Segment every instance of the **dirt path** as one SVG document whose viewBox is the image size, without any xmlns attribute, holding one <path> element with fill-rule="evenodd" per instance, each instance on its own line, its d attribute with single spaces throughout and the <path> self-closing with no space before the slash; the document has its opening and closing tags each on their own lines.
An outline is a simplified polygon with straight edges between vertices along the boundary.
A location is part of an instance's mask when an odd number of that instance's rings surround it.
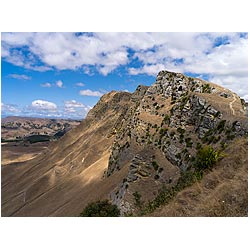
<svg viewBox="0 0 250 250">
<path fill-rule="evenodd" d="M 233 94 L 233 102 L 232 100 L 229 104 L 229 106 L 231 110 L 233 115 L 235 115 L 235 111 L 232 106 L 232 105 L 236 100 L 236 96 L 237 95 Z"/>
</svg>

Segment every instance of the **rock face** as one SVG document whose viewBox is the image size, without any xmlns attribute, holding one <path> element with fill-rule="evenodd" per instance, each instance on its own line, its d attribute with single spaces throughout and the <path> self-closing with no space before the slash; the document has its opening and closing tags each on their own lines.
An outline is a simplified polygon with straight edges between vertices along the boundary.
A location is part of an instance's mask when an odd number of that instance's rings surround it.
<svg viewBox="0 0 250 250">
<path fill-rule="evenodd" d="M 7 216 L 77 216 L 89 202 L 105 198 L 109 199 L 120 208 L 122 215 L 129 215 L 135 211 L 137 206 L 154 199 L 162 186 L 170 187 L 178 181 L 181 173 L 187 169 L 191 168 L 198 149 L 203 145 L 211 145 L 216 149 L 221 149 L 235 138 L 247 135 L 247 127 L 246 106 L 236 94 L 217 85 L 199 79 L 188 77 L 181 74 L 161 70 L 152 86 L 148 87 L 140 85 L 134 93 L 118 92 L 113 91 L 103 96 L 79 127 L 69 132 L 53 145 L 46 154 L 17 167 L 21 171 L 17 174 L 11 173 L 13 168 L 8 167 L 2 173 L 3 178 L 2 185 L 2 215 Z M 11 186 L 13 182 L 17 183 L 15 187 Z M 21 196 L 25 194 L 25 203 Z M 60 198 L 56 202 L 55 195 Z M 37 179 L 33 184 L 32 178 Z M 60 176 L 56 175 L 59 170 Z"/>
<path fill-rule="evenodd" d="M 239 112 L 235 115 L 228 114 L 229 106 L 234 94 L 214 84 L 206 82 L 202 80 L 191 78 L 178 73 L 174 73 L 166 71 L 161 71 L 158 75 L 155 83 L 147 89 L 141 87 L 136 90 L 137 104 L 130 107 L 124 117 L 125 121 L 117 133 L 111 152 L 106 178 L 108 178 L 114 173 L 129 165 L 125 184 L 115 191 L 121 194 L 119 200 L 111 196 L 112 201 L 116 204 L 123 210 L 122 204 L 131 200 L 129 193 L 136 186 L 136 191 L 144 192 L 140 187 L 147 178 L 155 181 L 157 186 L 167 182 L 171 176 L 171 174 L 167 176 L 162 175 L 169 170 L 158 157 L 150 161 L 145 156 L 145 150 L 152 158 L 157 154 L 163 154 L 165 158 L 173 165 L 178 167 L 176 172 L 184 171 L 192 165 L 193 160 L 200 145 L 209 144 L 218 149 L 224 145 L 228 144 L 233 138 L 247 134 L 247 128 L 246 117 L 240 114 L 245 107 L 241 106 Z M 149 171 L 154 167 L 162 170 L 156 173 Z M 128 205 L 123 212 L 128 212 Z M 239 97 L 237 97 L 238 106 L 240 101 Z M 141 198 L 147 199 L 147 195 Z M 132 208 L 134 204 L 130 204 Z"/>
</svg>

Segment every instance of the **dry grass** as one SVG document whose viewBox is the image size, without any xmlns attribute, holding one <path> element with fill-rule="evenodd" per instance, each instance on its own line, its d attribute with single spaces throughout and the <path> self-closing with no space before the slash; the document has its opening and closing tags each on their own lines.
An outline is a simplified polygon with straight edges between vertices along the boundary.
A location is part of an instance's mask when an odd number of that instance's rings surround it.
<svg viewBox="0 0 250 250">
<path fill-rule="evenodd" d="M 247 148 L 247 139 L 238 139 L 231 144 L 225 151 L 226 156 L 217 164 L 211 172 L 207 173 L 201 181 L 181 191 L 172 202 L 158 209 L 149 216 L 234 216 L 248 216 L 248 171 Z"/>
<path fill-rule="evenodd" d="M 124 177 L 124 172 L 120 171 L 107 179 L 102 178 L 104 170 L 107 168 L 110 151 L 114 138 L 107 136 L 113 128 L 120 114 L 116 113 L 112 110 L 107 110 L 101 119 L 91 117 L 84 120 L 81 125 L 72 130 L 56 142 L 52 142 L 47 149 L 35 158 L 23 163 L 13 163 L 2 167 L 2 216 L 78 216 L 86 205 L 90 202 L 100 199 L 107 199 L 110 192 L 121 182 Z M 120 104 L 121 108 L 124 105 Z"/>
<path fill-rule="evenodd" d="M 7 143 L 1 143 L 1 165 L 7 165 L 13 163 L 24 162 L 30 160 L 36 156 L 41 153 L 48 147 L 49 143 L 50 142 L 41 142 L 34 144 L 29 144 L 25 145 L 21 142 L 22 143 L 16 142 L 17 143 L 9 142 Z"/>
</svg>

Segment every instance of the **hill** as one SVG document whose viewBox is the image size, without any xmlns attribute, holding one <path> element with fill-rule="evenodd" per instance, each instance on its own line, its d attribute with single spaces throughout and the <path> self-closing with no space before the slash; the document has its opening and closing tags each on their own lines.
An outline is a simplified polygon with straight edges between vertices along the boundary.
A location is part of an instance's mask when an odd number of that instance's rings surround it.
<svg viewBox="0 0 250 250">
<path fill-rule="evenodd" d="M 104 95 L 79 126 L 75 127 L 56 142 L 51 143 L 46 152 L 27 162 L 9 164 L 2 167 L 2 216 L 78 216 L 87 205 L 91 202 L 108 199 L 120 209 L 122 216 L 137 216 L 141 215 L 152 216 L 172 216 L 175 202 L 185 190 L 202 184 L 207 178 L 213 179 L 213 171 L 220 170 L 230 159 L 237 162 L 237 157 L 232 155 L 243 146 L 240 174 L 234 169 L 236 164 L 228 164 L 228 170 L 232 175 L 231 182 L 225 180 L 225 194 L 235 192 L 235 197 L 241 192 L 245 200 L 247 187 L 245 165 L 247 161 L 247 127 L 246 104 L 234 93 L 215 84 L 173 72 L 161 71 L 158 75 L 155 83 L 151 87 L 139 86 L 134 93 L 120 92 L 113 91 Z M 179 216 L 205 216 L 210 214 L 205 210 L 206 193 L 204 188 L 200 200 L 202 209 L 198 212 L 192 211 L 193 203 L 187 208 L 189 212 L 174 215 Z M 241 201 L 235 198 L 235 203 L 232 207 L 232 215 L 247 216 L 247 200 Z M 220 192 L 218 185 L 212 184 L 209 195 Z M 210 215 L 229 216 L 226 212 L 211 212 Z M 189 201 L 178 204 L 180 209 L 184 209 Z M 208 152 L 209 160 L 212 164 L 208 164 L 206 158 L 202 152 Z M 215 172 L 213 183 L 220 174 Z M 233 200 L 224 199 L 224 205 Z M 235 189 L 233 180 L 237 180 L 237 184 Z M 220 185 L 224 180 L 219 180 Z"/>
<path fill-rule="evenodd" d="M 52 136 L 58 132 L 67 130 L 67 131 L 76 126 L 80 123 L 80 121 L 61 119 L 55 119 L 39 118 L 27 117 L 9 116 L 11 117 L 1 118 L 1 137 L 2 141 L 15 140 L 22 140 L 26 137 L 34 135 L 41 135 Z"/>
<path fill-rule="evenodd" d="M 44 151 L 48 146 L 50 142 L 57 140 L 61 137 L 71 129 L 80 124 L 80 121 L 73 120 L 57 119 L 36 118 L 28 117 L 23 117 L 12 116 L 1 119 L 1 164 L 4 165 L 14 162 L 22 162 L 33 158 Z"/>
</svg>

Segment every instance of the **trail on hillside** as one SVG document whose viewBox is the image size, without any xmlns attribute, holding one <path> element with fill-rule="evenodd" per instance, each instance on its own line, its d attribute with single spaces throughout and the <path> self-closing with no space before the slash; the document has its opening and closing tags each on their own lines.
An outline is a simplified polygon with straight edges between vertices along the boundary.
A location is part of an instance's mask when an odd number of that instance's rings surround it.
<svg viewBox="0 0 250 250">
<path fill-rule="evenodd" d="M 235 111 L 232 106 L 232 104 L 236 101 L 236 97 L 234 93 L 233 95 L 233 102 L 232 100 L 229 104 L 230 110 L 231 110 L 233 115 L 235 115 Z"/>
</svg>

